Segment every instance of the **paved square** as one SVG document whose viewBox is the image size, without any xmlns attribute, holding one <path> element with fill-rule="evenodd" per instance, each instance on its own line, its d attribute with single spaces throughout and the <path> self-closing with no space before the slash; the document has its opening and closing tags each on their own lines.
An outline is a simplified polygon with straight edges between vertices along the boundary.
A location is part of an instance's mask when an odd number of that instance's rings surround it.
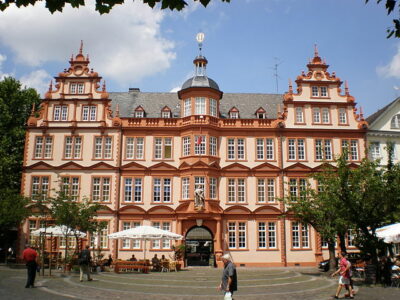
<svg viewBox="0 0 400 300">
<path fill-rule="evenodd" d="M 37 277 L 35 289 L 25 289 L 26 271 L 22 269 L 11 269 L 4 267 L 0 267 L 0 294 L 2 299 L 145 299 L 161 299 L 165 300 L 176 299 L 223 299 L 222 293 L 217 291 L 215 286 L 219 285 L 221 270 L 206 268 L 195 268 L 179 272 L 140 274 L 135 273 L 125 274 L 118 274 L 105 272 L 98 274 L 93 274 L 94 281 L 79 282 L 79 273 L 62 274 L 57 271 L 53 277 Z M 311 268 L 238 268 L 238 276 L 239 290 L 235 295 L 235 299 L 260 299 L 271 300 L 275 299 L 284 300 L 294 299 L 308 300 L 331 299 L 336 287 L 336 281 L 324 276 L 316 270 Z M 392 288 L 370 287 L 360 286 L 357 299 L 379 300 L 384 299 L 400 299 L 400 289 Z"/>
</svg>

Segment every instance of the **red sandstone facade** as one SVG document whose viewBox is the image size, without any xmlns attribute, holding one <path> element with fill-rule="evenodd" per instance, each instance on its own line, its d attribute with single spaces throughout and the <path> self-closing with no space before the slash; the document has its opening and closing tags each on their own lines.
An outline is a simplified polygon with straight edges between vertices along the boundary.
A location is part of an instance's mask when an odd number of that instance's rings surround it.
<svg viewBox="0 0 400 300">
<path fill-rule="evenodd" d="M 321 260 L 324 253 L 323 243 L 312 227 L 301 224 L 286 212 L 288 208 L 278 200 L 288 194 L 298 195 L 310 174 L 331 161 L 345 148 L 349 149 L 349 162 L 356 164 L 364 157 L 366 126 L 362 114 L 357 113 L 354 100 L 346 85 L 342 92 L 342 82 L 335 74 L 327 72 L 328 66 L 316 52 L 307 66 L 308 71 L 296 77 L 296 93 L 290 82 L 288 91 L 283 95 L 253 94 L 223 94 L 216 83 L 205 75 L 206 59 L 202 55 L 195 58 L 196 75 L 185 83 L 178 94 L 146 93 L 133 89 L 126 93 L 108 93 L 98 74 L 89 68 L 89 59 L 83 55 L 81 47 L 79 54 L 71 58 L 69 68 L 55 77 L 55 86 L 51 85 L 42 102 L 40 117 L 31 116 L 28 122 L 21 192 L 27 196 L 38 197 L 52 195 L 61 185 L 66 186 L 74 200 L 81 201 L 86 198 L 103 204 L 108 208 L 99 213 L 98 219 L 108 221 L 108 228 L 98 235 L 99 239 L 89 236 L 87 242 L 96 247 L 101 246 L 104 255 L 112 254 L 116 258 L 127 258 L 134 254 L 140 258 L 143 254 L 143 244 L 139 242 L 107 240 L 107 234 L 139 225 L 152 225 L 185 235 L 187 247 L 186 260 L 189 265 L 208 265 L 214 254 L 218 263 L 222 253 L 230 252 L 236 264 L 250 266 L 273 266 L 314 265 Z M 39 228 L 41 220 L 31 215 L 21 227 L 20 248 L 30 239 L 30 231 Z M 169 242 L 157 241 L 150 245 L 150 252 L 168 256 L 171 252 Z M 195 189 L 201 189 L 204 194 L 204 206 L 195 206 Z M 64 242 L 60 240 L 54 247 L 61 250 L 64 246 Z"/>
</svg>

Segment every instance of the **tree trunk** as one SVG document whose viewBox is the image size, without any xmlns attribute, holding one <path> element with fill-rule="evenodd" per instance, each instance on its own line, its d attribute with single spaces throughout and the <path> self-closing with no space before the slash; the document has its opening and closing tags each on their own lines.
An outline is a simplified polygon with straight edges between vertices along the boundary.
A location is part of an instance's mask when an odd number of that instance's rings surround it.
<svg viewBox="0 0 400 300">
<path fill-rule="evenodd" d="M 341 252 L 345 252 L 346 253 L 347 251 L 346 246 L 345 235 L 341 233 L 338 234 L 340 246 Z"/>
<path fill-rule="evenodd" d="M 335 243 L 334 241 L 332 242 L 328 242 L 329 256 L 329 270 L 332 271 L 336 270 L 337 266 L 337 264 L 335 254 Z"/>
</svg>

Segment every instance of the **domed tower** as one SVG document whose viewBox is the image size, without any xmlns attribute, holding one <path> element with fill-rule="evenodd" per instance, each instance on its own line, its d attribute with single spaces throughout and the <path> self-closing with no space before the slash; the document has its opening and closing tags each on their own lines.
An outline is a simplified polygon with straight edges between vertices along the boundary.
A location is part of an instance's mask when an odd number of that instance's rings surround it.
<svg viewBox="0 0 400 300">
<path fill-rule="evenodd" d="M 204 33 L 198 33 L 196 37 L 199 47 L 199 55 L 195 58 L 193 62 L 195 66 L 195 73 L 193 77 L 184 82 L 181 89 L 178 93 L 178 97 L 182 100 L 181 107 L 181 117 L 189 117 L 193 115 L 198 115 L 202 116 L 206 115 L 214 117 L 219 117 L 219 101 L 222 97 L 223 93 L 220 91 L 217 83 L 206 75 L 207 59 L 201 54 L 202 47 L 202 43 L 204 39 Z"/>
</svg>

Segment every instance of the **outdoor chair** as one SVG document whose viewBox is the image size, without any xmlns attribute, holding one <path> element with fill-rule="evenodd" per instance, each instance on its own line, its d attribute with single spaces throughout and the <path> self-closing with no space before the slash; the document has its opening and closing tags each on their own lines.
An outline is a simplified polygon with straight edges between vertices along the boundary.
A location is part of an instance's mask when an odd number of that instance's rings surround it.
<svg viewBox="0 0 400 300">
<path fill-rule="evenodd" d="M 170 270 L 169 265 L 170 265 L 169 261 L 165 260 L 166 261 L 162 261 L 161 266 L 161 272 L 169 272 Z"/>
<path fill-rule="evenodd" d="M 173 271 L 177 272 L 176 263 L 177 265 L 176 261 L 172 261 L 170 262 L 169 263 L 169 270 L 170 272 Z"/>
<path fill-rule="evenodd" d="M 400 287 L 400 271 L 393 271 L 391 277 L 391 286 L 394 287 Z"/>
</svg>

